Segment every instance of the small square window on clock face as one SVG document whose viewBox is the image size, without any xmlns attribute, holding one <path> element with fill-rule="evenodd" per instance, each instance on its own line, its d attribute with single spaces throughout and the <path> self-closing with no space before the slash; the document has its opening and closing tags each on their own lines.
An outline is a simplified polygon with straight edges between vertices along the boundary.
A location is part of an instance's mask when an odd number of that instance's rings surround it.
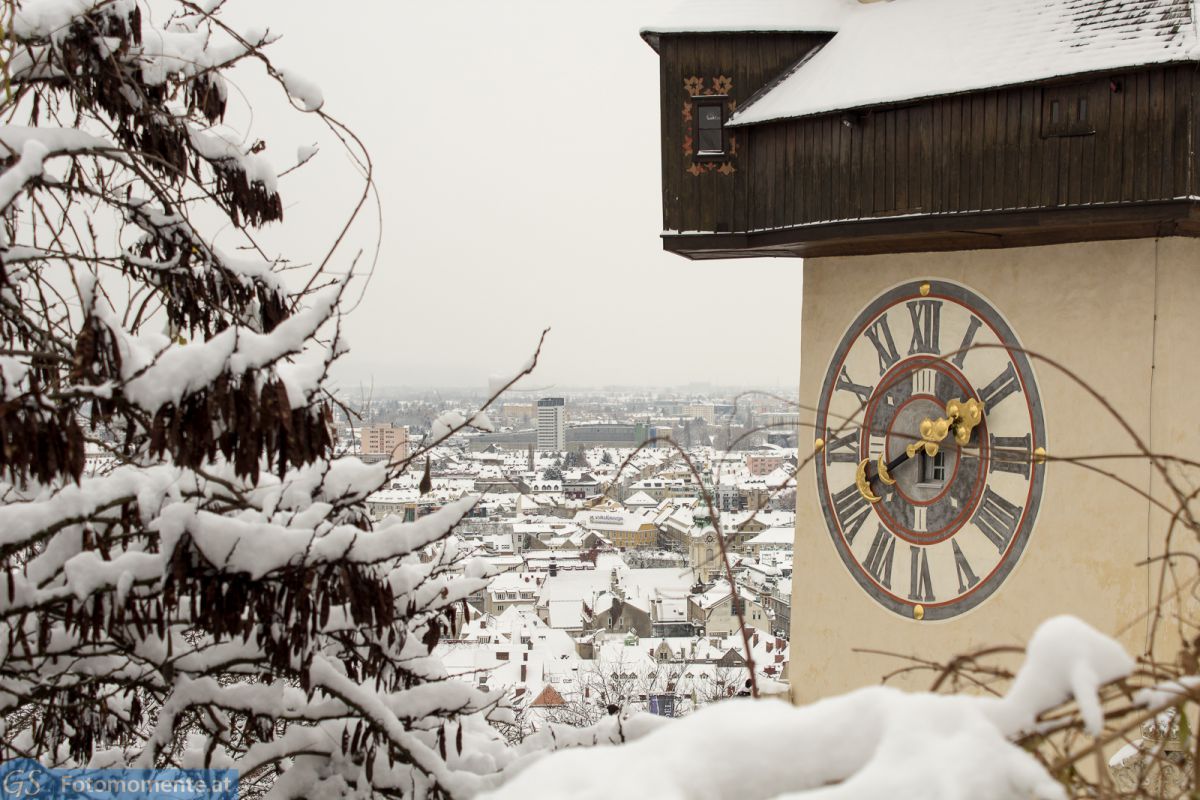
<svg viewBox="0 0 1200 800">
<path fill-rule="evenodd" d="M 919 484 L 929 486 L 939 486 L 944 485 L 946 479 L 945 452 L 939 451 L 935 456 L 929 457 L 924 452 L 920 452 L 920 477 Z"/>
</svg>

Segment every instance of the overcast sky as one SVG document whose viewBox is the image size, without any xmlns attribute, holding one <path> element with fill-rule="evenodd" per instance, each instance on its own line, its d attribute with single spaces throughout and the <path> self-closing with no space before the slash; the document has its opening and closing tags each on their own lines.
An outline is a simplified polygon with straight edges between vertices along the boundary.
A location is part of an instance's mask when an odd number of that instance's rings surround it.
<svg viewBox="0 0 1200 800">
<path fill-rule="evenodd" d="M 378 269 L 348 328 L 352 351 L 334 372 L 345 384 L 373 379 L 376 385 L 483 387 L 489 375 L 510 372 L 525 361 L 544 326 L 553 328 L 533 386 L 674 385 L 692 382 L 791 387 L 798 383 L 801 262 L 787 258 L 694 263 L 662 252 L 657 55 L 638 36 L 639 27 L 659 17 L 666 1 L 468 0 L 317 2 L 310 0 L 232 0 L 225 17 L 241 26 L 264 24 L 285 37 L 271 49 L 277 64 L 297 70 L 321 86 L 328 110 L 360 135 L 374 158 L 384 221 Z M 297 259 L 312 258 L 332 235 L 329 207 L 345 208 L 357 187 L 343 155 L 326 143 L 306 174 L 284 179 L 286 241 L 280 249 Z M 274 118 L 249 79 L 239 88 L 255 98 L 255 131 L 268 139 L 268 153 L 281 170 L 292 158 L 287 134 L 267 135 L 285 119 L 289 135 L 298 136 L 294 115 Z M 352 244 L 369 246 L 375 231 L 361 225 Z"/>
</svg>

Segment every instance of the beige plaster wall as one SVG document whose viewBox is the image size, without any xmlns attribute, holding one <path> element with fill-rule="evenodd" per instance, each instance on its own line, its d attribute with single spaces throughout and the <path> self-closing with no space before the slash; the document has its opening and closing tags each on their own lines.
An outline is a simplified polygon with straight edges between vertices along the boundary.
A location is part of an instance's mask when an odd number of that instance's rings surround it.
<svg viewBox="0 0 1200 800">
<path fill-rule="evenodd" d="M 897 284 L 922 278 L 942 278 L 964 284 L 989 301 L 1007 318 L 1025 348 L 1064 365 L 1090 386 L 1157 451 L 1187 452 L 1200 459 L 1200 423 L 1190 398 L 1200 390 L 1200 360 L 1192 346 L 1200 307 L 1200 242 L 1174 238 L 981 251 L 812 259 L 805 261 L 800 401 L 811 418 L 832 353 L 852 320 L 874 297 Z M 1145 618 L 1151 584 L 1151 573 L 1134 565 L 1160 549 L 1167 514 L 1152 515 L 1148 501 L 1109 478 L 1071 463 L 1050 463 L 1037 522 L 1020 563 L 1000 589 L 976 609 L 941 623 L 906 620 L 874 603 L 846 571 L 833 546 L 818 504 L 814 470 L 805 468 L 798 479 L 790 673 L 795 701 L 802 702 L 875 682 L 901 664 L 895 660 L 853 651 L 861 647 L 941 661 L 977 646 L 1024 643 L 1041 620 L 1062 612 L 1077 615 L 1101 630 L 1119 635 L 1133 653 L 1143 652 L 1148 634 Z M 1073 457 L 1135 452 L 1135 446 L 1118 421 L 1067 374 L 1042 361 L 1035 361 L 1050 456 Z M 1151 488 L 1151 466 L 1143 459 L 1114 459 L 1089 462 L 1145 492 Z M 897 682 L 905 688 L 927 688 L 932 676 L 926 672 Z M 801 430 L 801 446 L 817 437 L 810 426 Z M 1164 491 L 1161 479 L 1152 488 Z"/>
</svg>

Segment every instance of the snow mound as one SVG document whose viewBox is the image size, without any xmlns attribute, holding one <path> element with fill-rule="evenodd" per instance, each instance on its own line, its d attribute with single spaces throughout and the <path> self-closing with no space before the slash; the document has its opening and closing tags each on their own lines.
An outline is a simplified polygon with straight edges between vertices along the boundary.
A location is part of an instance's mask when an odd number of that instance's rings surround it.
<svg viewBox="0 0 1200 800">
<path fill-rule="evenodd" d="M 902 692 L 888 687 L 866 688 L 799 708 L 771 700 L 732 700 L 707 707 L 686 718 L 651 728 L 632 726 L 624 744 L 611 747 L 563 749 L 525 767 L 486 798 L 519 800 L 570 796 L 575 798 L 649 797 L 680 800 L 786 798 L 832 800 L 839 798 L 917 797 L 927 800 L 1001 800 L 1009 798 L 1066 798 L 1065 791 L 1028 752 L 1013 744 L 1008 737 L 1031 728 L 1040 712 L 1074 696 L 1089 726 L 1099 725 L 1098 686 L 1128 674 L 1135 664 L 1117 643 L 1073 617 L 1056 617 L 1042 624 L 1029 643 L 1027 660 L 1004 699 Z"/>
</svg>

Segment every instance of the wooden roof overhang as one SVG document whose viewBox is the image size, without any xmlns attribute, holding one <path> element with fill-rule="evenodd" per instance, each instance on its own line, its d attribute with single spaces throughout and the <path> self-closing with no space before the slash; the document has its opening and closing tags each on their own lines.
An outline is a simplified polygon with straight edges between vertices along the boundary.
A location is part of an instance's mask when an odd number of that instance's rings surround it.
<svg viewBox="0 0 1200 800">
<path fill-rule="evenodd" d="M 1174 236 L 1200 236 L 1200 197 L 1163 201 L 1143 201 L 1090 206 L 874 217 L 853 220 L 798 225 L 786 228 L 738 233 L 663 233 L 663 249 L 693 260 L 750 257 L 815 257 L 1002 248 L 1093 241 Z"/>
</svg>

